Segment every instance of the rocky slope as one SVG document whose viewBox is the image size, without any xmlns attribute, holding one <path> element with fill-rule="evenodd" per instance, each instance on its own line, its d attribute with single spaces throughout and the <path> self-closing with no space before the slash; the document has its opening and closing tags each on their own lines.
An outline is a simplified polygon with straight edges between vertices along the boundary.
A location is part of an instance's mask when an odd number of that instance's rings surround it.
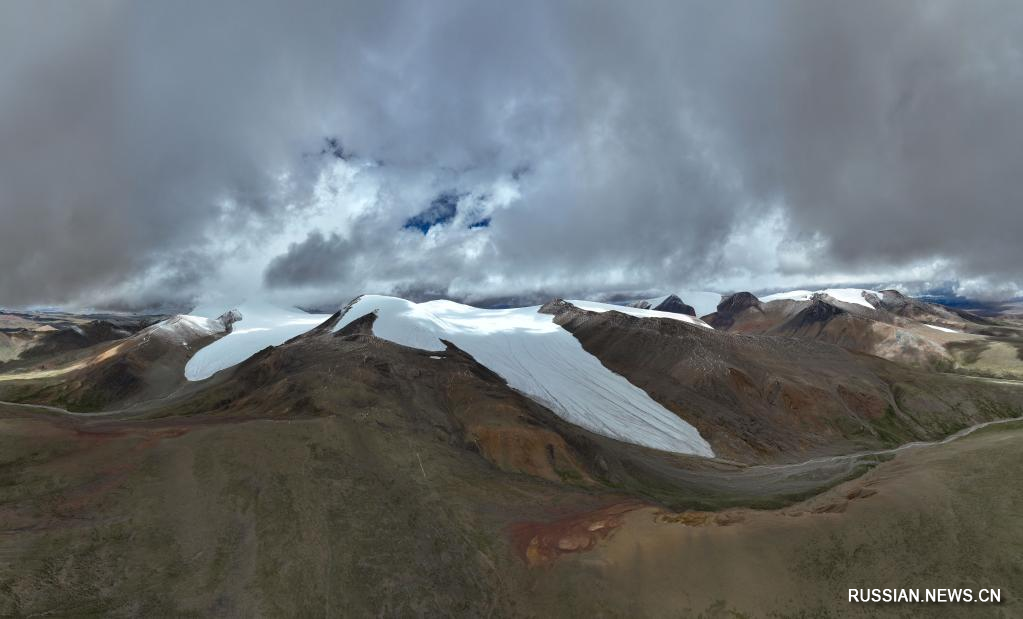
<svg viewBox="0 0 1023 619">
<path fill-rule="evenodd" d="M 159 321 L 162 317 L 152 316 L 80 316 L 62 313 L 0 312 L 0 368 L 22 366 L 41 359 L 86 348 L 127 337 L 144 328 Z"/>
<path fill-rule="evenodd" d="M 542 311 L 555 314 L 557 323 L 575 335 L 587 351 L 699 429 L 718 454 L 743 461 L 788 460 L 942 437 L 957 428 L 988 419 L 1019 414 L 1023 401 L 1018 390 L 968 378 L 916 370 L 809 337 L 758 336 L 710 331 L 674 321 L 638 318 L 614 312 L 589 313 L 562 301 L 546 305 Z M 788 328 L 813 326 L 822 320 L 836 326 L 850 314 L 827 303 L 811 304 L 787 321 Z M 723 302 L 723 311 L 739 308 L 739 314 L 760 312 L 760 304 L 750 294 Z"/>
<path fill-rule="evenodd" d="M 163 397 L 185 383 L 183 371 L 186 362 L 195 352 L 229 331 L 224 321 L 212 321 L 190 316 L 176 316 L 145 328 L 133 334 L 83 348 L 57 349 L 47 355 L 32 355 L 9 364 L 0 376 L 0 399 L 60 406 L 76 411 L 85 412 L 128 406 L 148 399 Z"/>
<path fill-rule="evenodd" d="M 854 351 L 873 355 L 924 369 L 940 371 L 960 371 L 976 375 L 1011 377 L 1023 376 L 1023 332 L 1016 325 L 909 298 L 896 291 L 886 290 L 856 300 L 846 294 L 844 300 L 833 297 L 825 292 L 773 295 L 776 299 L 765 302 L 745 291 L 723 299 L 716 312 L 703 318 L 716 329 L 736 333 L 798 337 L 832 343 Z"/>
</svg>

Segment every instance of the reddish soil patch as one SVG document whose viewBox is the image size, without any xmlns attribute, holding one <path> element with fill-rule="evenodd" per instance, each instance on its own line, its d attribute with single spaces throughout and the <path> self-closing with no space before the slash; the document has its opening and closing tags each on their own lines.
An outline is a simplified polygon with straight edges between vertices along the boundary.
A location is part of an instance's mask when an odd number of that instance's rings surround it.
<svg viewBox="0 0 1023 619">
<path fill-rule="evenodd" d="M 563 554 L 588 551 L 594 548 L 598 542 L 609 537 L 619 527 L 623 524 L 625 514 L 649 505 L 638 501 L 625 501 L 597 510 L 573 515 L 550 522 L 525 522 L 513 524 L 510 532 L 514 548 L 530 568 L 550 564 Z"/>
<path fill-rule="evenodd" d="M 504 471 L 519 472 L 554 481 L 573 480 L 592 485 L 593 481 L 578 463 L 562 437 L 554 432 L 542 428 L 509 426 L 476 425 L 470 428 L 470 434 L 486 459 Z"/>
</svg>

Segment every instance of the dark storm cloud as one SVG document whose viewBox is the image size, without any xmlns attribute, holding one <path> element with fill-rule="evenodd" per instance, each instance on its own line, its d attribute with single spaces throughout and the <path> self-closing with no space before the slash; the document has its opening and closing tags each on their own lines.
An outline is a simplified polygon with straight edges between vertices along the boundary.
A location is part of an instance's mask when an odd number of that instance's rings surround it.
<svg viewBox="0 0 1023 619">
<path fill-rule="evenodd" d="M 276 286 L 318 284 L 326 284 L 342 278 L 348 265 L 348 261 L 356 254 L 355 248 L 335 233 L 325 237 L 319 230 L 310 233 L 304 241 L 291 244 L 287 252 L 275 257 L 266 268 L 264 278 L 267 284 L 272 287 Z"/>
<path fill-rule="evenodd" d="M 1012 2 L 806 2 L 769 3 L 431 2 L 5 3 L 0 12 L 0 304 L 106 299 L 119 294 L 146 300 L 199 293 L 233 255 L 262 249 L 323 204 L 313 191 L 324 170 L 338 161 L 383 163 L 359 173 L 378 190 L 378 203 L 349 230 L 325 228 L 322 218 L 254 268 L 253 280 L 277 289 L 318 287 L 357 294 L 366 287 L 454 291 L 472 297 L 550 290 L 713 282 L 717 272 L 755 284 L 774 273 L 881 271 L 939 259 L 953 271 L 942 275 L 1020 281 L 1023 222 L 1023 6 Z M 438 194 L 452 188 L 485 205 L 450 224 L 419 232 L 400 229 Z M 735 251 L 735 235 L 779 210 L 786 225 L 747 254 Z M 796 259 L 763 265 L 778 244 L 810 246 L 812 262 Z M 482 199 L 495 182 L 515 187 L 515 200 Z"/>
<path fill-rule="evenodd" d="M 1006 275 L 1019 281 L 1023 225 L 1023 43 L 1023 4 L 990 1 L 973 3 L 949 2 L 809 2 L 782 13 L 763 12 L 755 17 L 768 26 L 758 35 L 739 32 L 742 63 L 718 63 L 720 72 L 705 89 L 715 110 L 707 119 L 725 133 L 727 157 L 737 162 L 751 193 L 777 196 L 790 208 L 793 222 L 804 231 L 822 231 L 829 240 L 830 259 L 840 264 L 890 265 L 937 255 L 960 261 L 964 273 Z M 701 63 L 728 52 L 729 44 L 715 37 L 695 60 Z"/>
</svg>

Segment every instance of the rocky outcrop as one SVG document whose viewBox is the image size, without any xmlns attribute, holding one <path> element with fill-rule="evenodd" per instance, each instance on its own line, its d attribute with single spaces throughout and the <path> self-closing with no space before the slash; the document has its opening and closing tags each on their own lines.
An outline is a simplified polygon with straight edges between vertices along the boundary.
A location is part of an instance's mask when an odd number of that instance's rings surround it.
<svg viewBox="0 0 1023 619">
<path fill-rule="evenodd" d="M 557 316 L 568 311 L 577 310 L 577 308 L 566 301 L 560 298 L 548 302 L 541 306 L 537 313 L 548 314 Z"/>
<path fill-rule="evenodd" d="M 233 324 L 243 319 L 243 316 L 239 310 L 236 309 L 232 309 L 219 316 L 217 320 L 222 323 L 227 333 L 231 333 Z"/>
<path fill-rule="evenodd" d="M 808 307 L 801 311 L 790 320 L 780 327 L 780 331 L 787 333 L 800 330 L 812 325 L 818 325 L 826 323 L 836 317 L 847 313 L 844 309 L 832 304 L 825 300 L 825 295 L 814 295 Z"/>
</svg>

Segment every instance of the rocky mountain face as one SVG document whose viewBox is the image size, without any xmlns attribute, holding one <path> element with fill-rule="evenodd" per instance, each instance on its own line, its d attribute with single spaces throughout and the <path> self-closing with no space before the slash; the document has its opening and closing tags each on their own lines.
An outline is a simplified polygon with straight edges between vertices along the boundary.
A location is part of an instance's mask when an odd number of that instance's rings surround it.
<svg viewBox="0 0 1023 619">
<path fill-rule="evenodd" d="M 989 385 L 914 369 L 853 352 L 815 337 L 785 337 L 721 333 L 662 319 L 642 319 L 613 312 L 597 314 L 554 302 L 540 310 L 556 314 L 555 322 L 575 335 L 586 349 L 611 369 L 647 391 L 653 398 L 697 427 L 719 455 L 742 461 L 776 461 L 871 448 L 942 435 L 950 427 L 960 427 L 1014 410 L 1022 402 L 1014 389 L 989 391 Z M 855 317 L 819 299 L 792 317 L 788 330 L 811 329 Z M 760 311 L 760 304 L 745 294 L 731 303 L 726 298 L 722 310 L 744 308 L 737 313 Z"/>
<path fill-rule="evenodd" d="M 960 328 L 968 328 L 974 325 L 984 326 L 992 324 L 991 320 L 966 311 L 950 308 L 908 297 L 895 290 L 883 290 L 880 308 L 894 315 L 921 322 Z"/>
<path fill-rule="evenodd" d="M 219 316 L 217 319 L 223 326 L 227 332 L 230 332 L 236 322 L 243 320 L 243 315 L 238 309 L 232 309 Z"/>
<path fill-rule="evenodd" d="M 717 311 L 704 319 L 718 330 L 737 333 L 797 337 L 832 343 L 853 351 L 865 353 L 925 369 L 946 371 L 954 369 L 991 375 L 987 367 L 997 368 L 1000 372 L 1023 373 L 1023 353 L 1019 357 L 1020 364 L 1011 361 L 1023 343 L 1023 333 L 1011 326 L 993 324 L 987 319 L 959 310 L 953 310 L 907 297 L 896 291 L 888 290 L 873 298 L 871 307 L 842 301 L 825 294 L 817 293 L 804 300 L 780 299 L 764 303 L 748 292 L 738 293 L 723 300 Z"/>
<path fill-rule="evenodd" d="M 736 324 L 738 318 L 742 317 L 742 322 L 756 322 L 755 316 L 759 313 L 763 314 L 763 305 L 756 296 L 748 292 L 738 292 L 722 299 L 714 313 L 704 317 L 705 321 L 716 329 L 725 330 L 732 329 Z"/>
</svg>

